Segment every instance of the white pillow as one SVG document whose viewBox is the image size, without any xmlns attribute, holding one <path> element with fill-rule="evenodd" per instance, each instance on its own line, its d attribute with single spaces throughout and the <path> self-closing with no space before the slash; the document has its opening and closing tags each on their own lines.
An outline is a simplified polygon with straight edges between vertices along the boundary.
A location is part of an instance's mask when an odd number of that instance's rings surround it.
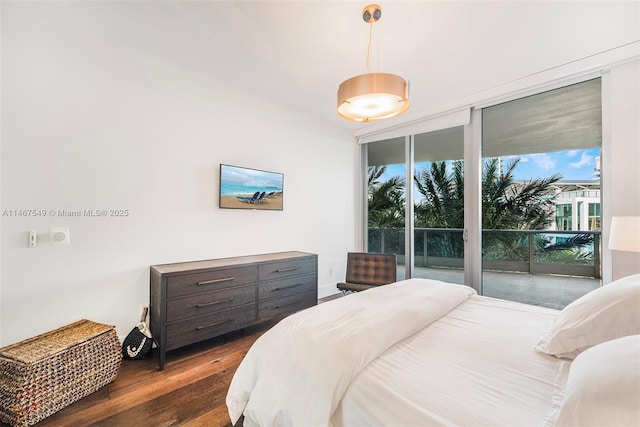
<svg viewBox="0 0 640 427">
<path fill-rule="evenodd" d="M 620 279 L 588 293 L 565 307 L 558 315 L 545 335 L 535 346 L 536 350 L 561 358 L 573 359 L 581 352 L 592 346 L 623 336 L 640 334 L 640 273 Z"/>
<path fill-rule="evenodd" d="M 555 426 L 607 427 L 630 426 L 637 427 L 640 423 L 640 334 L 612 340 L 593 347 L 578 355 L 571 365 L 564 396 L 559 411 Z"/>
</svg>

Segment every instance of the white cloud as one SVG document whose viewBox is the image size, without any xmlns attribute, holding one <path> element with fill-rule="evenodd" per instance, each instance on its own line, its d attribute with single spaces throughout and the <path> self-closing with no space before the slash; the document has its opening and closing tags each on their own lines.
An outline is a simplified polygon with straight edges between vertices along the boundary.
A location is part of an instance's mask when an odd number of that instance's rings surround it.
<svg viewBox="0 0 640 427">
<path fill-rule="evenodd" d="M 567 157 L 574 157 L 579 154 L 583 150 L 570 150 L 566 152 Z"/>
<path fill-rule="evenodd" d="M 549 154 L 545 153 L 541 153 L 539 154 L 532 154 L 529 156 L 536 165 L 538 167 L 546 171 L 551 170 L 555 168 L 556 162 Z"/>
<path fill-rule="evenodd" d="M 587 166 L 591 166 L 595 167 L 594 158 L 594 157 L 590 155 L 585 152 L 583 152 L 579 161 L 571 163 L 570 164 L 571 167 L 576 168 L 581 168 Z"/>
</svg>

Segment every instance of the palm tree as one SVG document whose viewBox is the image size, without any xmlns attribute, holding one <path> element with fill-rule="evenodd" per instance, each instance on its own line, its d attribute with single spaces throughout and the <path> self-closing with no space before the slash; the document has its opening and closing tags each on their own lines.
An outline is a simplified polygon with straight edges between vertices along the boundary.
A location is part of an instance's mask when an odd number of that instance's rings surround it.
<svg viewBox="0 0 640 427">
<path fill-rule="evenodd" d="M 404 229 L 404 224 L 405 200 L 404 195 L 405 179 L 398 176 L 393 177 L 385 181 L 380 182 L 381 176 L 385 173 L 387 166 L 370 166 L 368 170 L 368 223 L 369 229 L 378 228 L 378 233 L 369 235 L 369 248 L 380 248 L 381 253 L 387 245 L 384 242 L 385 238 L 384 234 L 386 229 Z"/>
<path fill-rule="evenodd" d="M 488 229 L 544 229 L 548 227 L 553 217 L 553 211 L 555 192 L 552 185 L 563 177 L 559 174 L 555 174 L 550 177 L 544 178 L 532 179 L 526 182 L 517 183 L 513 177 L 514 170 L 520 161 L 519 157 L 507 164 L 506 173 L 501 173 L 498 169 L 499 162 L 497 158 L 491 158 L 483 164 L 482 191 L 482 227 Z"/>
<path fill-rule="evenodd" d="M 508 164 L 504 173 L 498 171 L 499 160 L 494 158 L 485 162 L 483 166 L 482 193 L 482 229 L 542 230 L 547 228 L 553 219 L 555 192 L 552 185 L 561 179 L 561 175 L 555 174 L 549 177 L 533 179 L 523 182 L 516 182 L 513 177 L 514 171 L 521 158 L 515 159 Z M 533 236 L 520 233 L 500 233 L 488 232 L 483 234 L 483 250 L 485 258 L 503 259 L 506 253 L 512 259 L 528 260 L 529 254 L 528 239 Z M 540 237 L 533 243 L 541 249 L 547 244 L 546 239 Z"/>
<path fill-rule="evenodd" d="M 507 164 L 504 172 L 500 171 L 498 158 L 492 158 L 483 162 L 482 183 L 482 229 L 539 230 L 547 228 L 552 220 L 555 192 L 552 185 L 562 178 L 558 173 L 549 177 L 520 182 L 514 179 L 514 172 L 521 159 L 517 158 Z M 415 204 L 415 227 L 420 228 L 447 228 L 460 229 L 464 227 L 464 178 L 462 161 L 453 161 L 448 168 L 446 162 L 433 162 L 429 167 L 415 173 L 414 180 L 417 190 L 422 196 L 422 200 Z M 380 240 L 384 229 L 404 229 L 405 180 L 397 176 L 381 182 L 387 166 L 371 166 L 368 171 L 369 189 L 368 200 L 369 214 L 368 223 L 370 228 L 378 227 Z M 486 232 L 483 237 L 483 251 L 486 258 L 503 258 L 505 253 L 509 253 L 511 258 L 528 259 L 528 235 L 524 233 L 504 233 Z M 463 244 L 460 232 L 437 231 L 429 234 L 429 252 L 444 257 L 463 257 Z M 561 249 L 567 253 L 567 248 L 554 245 L 543 237 L 538 237 L 535 243 L 537 252 L 557 252 Z M 581 240 L 574 246 L 586 244 Z M 372 235 L 370 241 L 375 242 L 376 238 Z"/>
<path fill-rule="evenodd" d="M 504 173 L 499 172 L 499 159 L 493 158 L 484 162 L 482 178 L 482 228 L 487 229 L 544 229 L 550 223 L 553 213 L 553 200 L 555 196 L 552 184 L 561 179 L 560 175 L 519 183 L 514 180 L 513 173 L 520 160 L 518 158 L 509 163 Z M 415 206 L 417 227 L 434 228 L 464 228 L 464 186 L 463 165 L 461 161 L 454 161 L 451 165 L 451 172 L 447 171 L 446 162 L 433 162 L 429 169 L 424 169 L 414 176 L 417 189 L 424 199 Z M 525 235 L 501 233 L 487 233 L 483 239 L 483 245 L 489 253 L 499 248 L 499 252 L 512 251 L 522 247 L 522 241 Z M 429 246 L 436 246 L 441 256 L 462 256 L 462 241 L 459 233 L 441 233 L 433 236 Z"/>
<path fill-rule="evenodd" d="M 432 162 L 429 169 L 425 169 L 415 174 L 414 179 L 418 192 L 422 195 L 422 201 L 415 204 L 415 226 L 421 228 L 446 228 L 459 229 L 464 227 L 464 186 L 463 165 L 462 161 L 454 161 L 451 166 L 451 172 L 449 173 L 445 162 Z M 461 258 L 463 253 L 463 243 L 460 232 L 432 231 L 428 236 L 429 254 L 447 258 Z"/>
<path fill-rule="evenodd" d="M 368 208 L 369 216 L 368 221 L 369 227 L 377 227 L 400 228 L 404 227 L 404 193 L 405 179 L 398 176 L 393 177 L 380 183 L 380 178 L 386 170 L 387 166 L 370 166 L 368 172 Z"/>
<path fill-rule="evenodd" d="M 462 228 L 464 220 L 464 182 L 462 161 L 454 161 L 452 165 L 452 173 L 448 174 L 445 162 L 432 162 L 429 170 L 425 169 L 415 175 L 414 179 L 418 192 L 423 195 L 423 200 L 415 205 L 416 218 L 415 223 L 416 227 L 435 228 Z"/>
</svg>

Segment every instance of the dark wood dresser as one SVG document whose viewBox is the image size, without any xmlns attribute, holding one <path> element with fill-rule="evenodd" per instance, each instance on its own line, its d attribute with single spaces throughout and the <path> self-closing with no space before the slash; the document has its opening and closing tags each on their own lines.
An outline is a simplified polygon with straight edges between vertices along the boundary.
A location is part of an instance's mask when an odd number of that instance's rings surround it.
<svg viewBox="0 0 640 427">
<path fill-rule="evenodd" d="M 297 311 L 317 304 L 317 255 L 293 251 L 276 253 L 157 265 L 150 266 L 150 327 L 159 350 L 159 370 L 164 368 L 166 352 L 178 348 L 262 322 L 281 319 Z"/>
</svg>

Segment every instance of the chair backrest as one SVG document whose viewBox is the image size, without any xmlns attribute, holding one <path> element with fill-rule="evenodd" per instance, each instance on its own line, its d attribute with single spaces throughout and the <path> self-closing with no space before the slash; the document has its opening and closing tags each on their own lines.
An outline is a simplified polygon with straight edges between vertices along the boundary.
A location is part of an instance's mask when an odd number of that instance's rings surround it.
<svg viewBox="0 0 640 427">
<path fill-rule="evenodd" d="M 363 253 L 349 252 L 347 259 L 346 282 L 368 285 L 383 285 L 395 282 L 397 280 L 396 275 L 396 254 L 385 254 Z"/>
</svg>

